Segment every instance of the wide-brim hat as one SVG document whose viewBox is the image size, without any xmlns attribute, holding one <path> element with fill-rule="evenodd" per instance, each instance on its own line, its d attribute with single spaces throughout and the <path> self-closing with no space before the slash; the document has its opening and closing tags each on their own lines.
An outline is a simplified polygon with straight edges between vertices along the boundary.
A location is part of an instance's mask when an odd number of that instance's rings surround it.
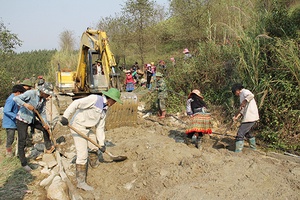
<svg viewBox="0 0 300 200">
<path fill-rule="evenodd" d="M 123 104 L 123 103 L 120 98 L 121 94 L 119 90 L 115 88 L 111 88 L 107 91 L 103 91 L 102 93 L 106 96 L 112 99 L 121 104 Z"/>
<path fill-rule="evenodd" d="M 189 53 L 189 51 L 186 47 L 183 51 L 183 53 Z"/>
<path fill-rule="evenodd" d="M 53 85 L 51 83 L 45 82 L 44 84 L 38 87 L 38 89 L 39 91 L 52 96 L 54 95 L 53 89 Z"/>
<path fill-rule="evenodd" d="M 193 93 L 197 95 L 198 96 L 203 99 L 204 98 L 201 93 L 198 89 L 194 89 L 189 95 L 188 98 L 190 98 L 190 97 Z"/>
<path fill-rule="evenodd" d="M 28 79 L 25 79 L 22 83 L 21 81 L 21 85 L 30 87 L 34 87 L 33 86 L 32 82 Z"/>
</svg>

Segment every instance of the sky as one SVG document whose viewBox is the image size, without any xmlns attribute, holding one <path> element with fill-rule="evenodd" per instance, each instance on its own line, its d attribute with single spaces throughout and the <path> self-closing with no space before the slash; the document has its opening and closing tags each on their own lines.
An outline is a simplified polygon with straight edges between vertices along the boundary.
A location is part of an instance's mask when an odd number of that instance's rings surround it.
<svg viewBox="0 0 300 200">
<path fill-rule="evenodd" d="M 122 8 L 125 4 L 126 0 L 87 0 L 89 1 L 81 0 L 0 0 L 0 21 L 2 21 L 8 30 L 17 35 L 18 38 L 23 41 L 22 46 L 15 49 L 16 52 L 21 52 L 37 50 L 50 50 L 59 49 L 59 36 L 64 30 L 72 31 L 78 43 L 82 34 L 86 29 L 87 27 L 96 28 L 97 23 L 102 17 L 115 16 L 116 13 L 120 13 Z M 157 3 L 161 5 L 168 6 L 170 0 L 156 0 Z"/>
</svg>

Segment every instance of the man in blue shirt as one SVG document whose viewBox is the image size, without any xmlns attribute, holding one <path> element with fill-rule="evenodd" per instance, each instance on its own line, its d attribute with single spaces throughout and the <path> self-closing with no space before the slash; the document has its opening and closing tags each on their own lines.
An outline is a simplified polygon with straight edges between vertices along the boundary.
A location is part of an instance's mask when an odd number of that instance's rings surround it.
<svg viewBox="0 0 300 200">
<path fill-rule="evenodd" d="M 48 124 L 44 125 L 39 121 L 35 119 L 35 115 L 34 110 L 35 108 L 40 114 L 46 123 L 46 113 L 43 111 L 46 104 L 46 100 L 50 95 L 53 96 L 53 88 L 52 84 L 45 82 L 42 86 L 38 87 L 38 90 L 29 90 L 22 94 L 13 98 L 13 100 L 21 107 L 17 114 L 16 118 L 16 122 L 18 133 L 18 148 L 19 158 L 21 162 L 22 167 L 29 173 L 32 169 L 28 166 L 27 161 L 25 154 L 26 140 L 28 135 L 27 130 L 29 125 L 33 125 L 35 129 L 41 130 L 43 132 L 44 142 L 46 149 L 45 153 L 51 153 L 56 149 L 51 143 L 49 135 L 47 131 L 49 128 Z"/>
<path fill-rule="evenodd" d="M 13 97 L 14 97 L 23 93 L 26 91 L 24 87 L 21 85 L 14 85 L 12 88 L 12 93 L 6 100 L 3 112 L 2 127 L 6 129 L 7 136 L 6 147 L 6 155 L 7 157 L 11 157 L 13 156 L 12 149 L 12 145 L 14 141 L 15 133 L 16 129 L 17 131 L 16 120 L 16 116 L 19 109 L 18 105 L 13 101 Z"/>
</svg>

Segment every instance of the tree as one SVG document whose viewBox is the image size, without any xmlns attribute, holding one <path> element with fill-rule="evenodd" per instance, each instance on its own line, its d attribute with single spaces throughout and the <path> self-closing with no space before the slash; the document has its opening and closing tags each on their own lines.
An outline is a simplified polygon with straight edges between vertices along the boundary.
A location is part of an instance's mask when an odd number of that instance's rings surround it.
<svg viewBox="0 0 300 200">
<path fill-rule="evenodd" d="M 22 45 L 22 41 L 18 38 L 16 34 L 12 33 L 11 32 L 11 31 L 7 29 L 3 22 L 0 22 L 0 55 L 6 54 L 9 53 L 13 53 L 16 46 L 20 46 Z"/>
<path fill-rule="evenodd" d="M 157 10 L 154 9 L 155 2 L 150 0 L 128 0 L 125 4 L 125 5 L 123 9 L 123 17 L 128 28 L 130 29 L 133 42 L 137 45 L 138 53 L 142 63 L 144 63 L 146 50 L 147 40 L 148 36 L 150 32 L 145 31 L 155 24 L 155 17 L 153 17 L 157 15 Z M 151 41 L 148 40 L 148 45 Z"/>
<path fill-rule="evenodd" d="M 77 40 L 75 40 L 73 32 L 69 30 L 66 30 L 62 32 L 59 37 L 60 37 L 60 47 L 62 51 L 74 51 L 75 49 L 75 41 Z"/>
</svg>

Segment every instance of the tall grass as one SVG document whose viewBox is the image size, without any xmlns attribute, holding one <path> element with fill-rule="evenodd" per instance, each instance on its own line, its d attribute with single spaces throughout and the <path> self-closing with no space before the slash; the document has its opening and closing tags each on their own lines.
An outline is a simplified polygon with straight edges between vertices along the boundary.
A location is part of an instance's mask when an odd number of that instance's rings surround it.
<svg viewBox="0 0 300 200">
<path fill-rule="evenodd" d="M 296 40 L 285 38 L 273 38 L 264 33 L 265 21 L 262 17 L 268 14 L 266 10 L 258 12 L 255 4 L 244 7 L 242 3 L 231 1 L 234 3 L 227 6 L 227 19 L 222 22 L 217 22 L 213 19 L 214 13 L 209 14 L 207 21 L 207 40 L 198 43 L 198 53 L 191 60 L 185 61 L 182 60 L 177 64 L 181 67 L 175 69 L 168 80 L 169 87 L 178 92 L 180 91 L 186 95 L 194 88 L 200 89 L 207 101 L 212 104 L 217 106 L 221 105 L 229 118 L 238 104 L 238 99 L 233 97 L 230 90 L 232 84 L 238 81 L 255 94 L 255 98 L 259 106 L 260 118 L 260 122 L 256 131 L 258 137 L 266 142 L 270 147 L 294 151 L 300 151 L 300 107 L 299 103 L 300 95 L 299 83 L 300 77 L 300 69 L 299 46 Z M 177 101 L 174 98 L 170 101 Z"/>
</svg>

